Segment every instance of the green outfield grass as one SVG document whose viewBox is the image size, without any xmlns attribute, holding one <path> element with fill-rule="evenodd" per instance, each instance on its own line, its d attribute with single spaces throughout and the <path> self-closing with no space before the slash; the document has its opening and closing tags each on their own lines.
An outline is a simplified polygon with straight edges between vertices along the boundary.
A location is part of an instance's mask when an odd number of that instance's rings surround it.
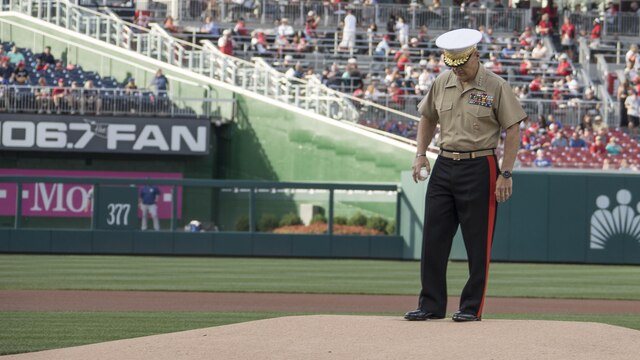
<svg viewBox="0 0 640 360">
<path fill-rule="evenodd" d="M 0 255 L 0 289 L 60 289 L 178 291 L 250 292 L 317 293 L 394 294 L 415 295 L 419 289 L 419 262 L 411 261 L 279 259 L 261 258 L 208 258 L 186 257 L 6 255 Z M 640 266 L 609 266 L 493 263 L 487 295 L 502 297 L 515 297 L 640 300 Z M 450 293 L 458 294 L 467 278 L 467 264 L 462 262 L 450 263 L 448 280 Z"/>
<path fill-rule="evenodd" d="M 0 312 L 0 355 L 29 352 L 144 336 L 216 326 L 247 321 L 291 315 L 305 315 L 301 313 L 220 313 L 167 312 L 96 312 L 92 313 L 80 312 Z M 599 322 L 622 326 L 640 330 L 640 315 L 555 315 L 485 314 L 484 319 L 518 319 L 584 321 Z M 386 313 L 368 314 L 357 315 L 400 315 Z"/>
</svg>

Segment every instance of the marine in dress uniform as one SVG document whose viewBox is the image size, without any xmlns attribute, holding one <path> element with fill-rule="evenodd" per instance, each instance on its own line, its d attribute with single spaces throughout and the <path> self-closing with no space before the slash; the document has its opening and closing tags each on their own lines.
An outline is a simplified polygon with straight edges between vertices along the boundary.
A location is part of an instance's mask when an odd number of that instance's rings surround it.
<svg viewBox="0 0 640 360">
<path fill-rule="evenodd" d="M 426 180 L 420 172 L 423 167 L 431 171 L 425 154 L 435 132 L 436 125 L 440 123 L 439 154 L 430 177 L 426 198 L 421 267 L 421 290 L 417 309 L 404 314 L 406 320 L 422 320 L 441 319 L 445 317 L 447 301 L 446 269 L 454 235 L 460 225 L 468 258 L 470 275 L 461 295 L 459 309 L 453 316 L 453 321 L 476 321 L 481 319 L 487 284 L 491 249 L 496 217 L 497 204 L 511 197 L 512 187 L 511 172 L 519 145 L 519 122 L 525 119 L 526 115 L 508 83 L 503 79 L 486 69 L 480 64 L 477 46 L 483 36 L 480 32 L 470 29 L 458 29 L 446 33 L 437 38 L 436 45 L 444 51 L 444 63 L 451 69 L 439 75 L 427 95 L 418 105 L 421 116 L 417 140 L 417 152 L 413 167 L 413 181 Z M 494 152 L 502 129 L 506 131 L 504 154 L 501 171 Z"/>
</svg>

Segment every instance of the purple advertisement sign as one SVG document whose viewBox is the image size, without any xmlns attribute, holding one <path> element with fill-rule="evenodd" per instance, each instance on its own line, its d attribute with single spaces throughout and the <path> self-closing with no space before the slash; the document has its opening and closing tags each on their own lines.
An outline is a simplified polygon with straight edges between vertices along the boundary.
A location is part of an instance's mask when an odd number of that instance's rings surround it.
<svg viewBox="0 0 640 360">
<path fill-rule="evenodd" d="M 86 184 L 38 183 L 24 183 L 22 189 L 22 215 L 38 217 L 91 217 L 92 185 Z M 140 172 L 71 171 L 61 170 L 4 169 L 0 169 L 0 176 L 76 177 L 167 179 L 182 179 L 182 173 Z M 0 216 L 14 216 L 16 207 L 17 187 L 15 183 L 0 183 Z M 158 208 L 159 219 L 170 219 L 172 208 L 172 186 L 160 186 L 161 194 L 157 202 Z M 182 187 L 176 187 L 177 216 L 181 219 L 182 197 Z M 144 180 L 136 184 L 139 190 L 144 184 Z"/>
</svg>

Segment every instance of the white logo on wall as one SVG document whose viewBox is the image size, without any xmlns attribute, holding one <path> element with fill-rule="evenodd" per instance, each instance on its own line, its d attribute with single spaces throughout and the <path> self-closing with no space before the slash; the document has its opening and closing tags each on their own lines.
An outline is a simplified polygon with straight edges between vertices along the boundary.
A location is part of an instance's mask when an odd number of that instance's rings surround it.
<svg viewBox="0 0 640 360">
<path fill-rule="evenodd" d="M 590 249 L 605 249 L 609 239 L 617 235 L 624 235 L 632 237 L 640 242 L 640 202 L 636 205 L 638 213 L 629 205 L 632 199 L 631 191 L 624 189 L 617 191 L 616 198 L 618 205 L 611 210 L 608 209 L 610 205 L 610 200 L 608 196 L 604 195 L 598 196 L 596 200 L 596 204 L 598 208 L 591 217 Z"/>
</svg>

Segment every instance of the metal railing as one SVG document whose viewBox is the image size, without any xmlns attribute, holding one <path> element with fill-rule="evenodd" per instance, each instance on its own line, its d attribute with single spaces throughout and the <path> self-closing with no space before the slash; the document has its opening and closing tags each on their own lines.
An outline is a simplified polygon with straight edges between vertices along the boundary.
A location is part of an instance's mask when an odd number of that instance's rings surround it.
<svg viewBox="0 0 640 360">
<path fill-rule="evenodd" d="M 292 81 L 263 62 L 258 60 L 254 63 L 223 54 L 209 41 L 204 41 L 202 46 L 176 39 L 158 25 L 152 25 L 150 29 L 139 27 L 108 15 L 74 5 L 67 0 L 12 0 L 9 9 L 32 16 L 110 44 L 118 46 L 232 85 L 241 87 L 272 98 L 334 119 L 356 122 L 362 117 L 360 111 L 363 107 L 372 108 L 387 117 L 402 118 L 406 121 L 418 121 L 418 118 L 393 109 L 386 109 L 379 105 L 361 100 L 330 89 L 316 81 Z"/>
<path fill-rule="evenodd" d="M 480 25 L 491 27 L 496 31 L 505 31 L 522 30 L 531 20 L 531 9 L 488 9 L 472 8 L 462 9 L 456 6 L 444 6 L 436 10 L 432 10 L 416 3 L 405 6 L 399 6 L 395 4 L 380 4 L 372 5 L 339 3 L 335 5 L 331 4 L 326 4 L 320 1 L 301 1 L 297 3 L 275 0 L 247 1 L 243 4 L 237 4 L 231 1 L 219 1 L 213 5 L 209 2 L 187 1 L 178 1 L 179 12 L 173 16 L 181 21 L 193 22 L 203 20 L 205 16 L 210 16 L 218 23 L 226 23 L 234 21 L 239 17 L 243 17 L 249 22 L 264 24 L 271 24 L 278 19 L 287 18 L 292 26 L 304 28 L 309 11 L 314 11 L 320 18 L 320 26 L 328 28 L 336 28 L 345 17 L 347 5 L 351 9 L 358 20 L 359 26 L 366 27 L 373 23 L 382 26 L 393 16 L 401 16 L 410 29 L 417 29 L 424 25 L 433 30 L 446 30 L 462 27 L 471 27 L 476 28 Z"/>
<path fill-rule="evenodd" d="M 576 25 L 577 29 L 583 29 L 588 32 L 592 29 L 594 20 L 597 18 L 602 20 L 602 37 L 611 37 L 624 36 L 635 37 L 640 36 L 640 16 L 634 12 L 619 12 L 614 16 L 603 16 L 602 14 L 593 12 L 587 13 L 579 13 L 571 12 L 566 14 L 570 16 L 572 23 Z"/>
<path fill-rule="evenodd" d="M 159 116 L 182 117 L 220 117 L 219 107 L 221 103 L 234 102 L 234 99 L 214 99 L 169 97 L 168 93 L 164 91 L 109 89 L 67 87 L 2 85 L 0 89 L 0 112 L 10 112 L 50 114 L 72 114 L 84 115 L 88 114 L 122 116 Z"/>
</svg>

